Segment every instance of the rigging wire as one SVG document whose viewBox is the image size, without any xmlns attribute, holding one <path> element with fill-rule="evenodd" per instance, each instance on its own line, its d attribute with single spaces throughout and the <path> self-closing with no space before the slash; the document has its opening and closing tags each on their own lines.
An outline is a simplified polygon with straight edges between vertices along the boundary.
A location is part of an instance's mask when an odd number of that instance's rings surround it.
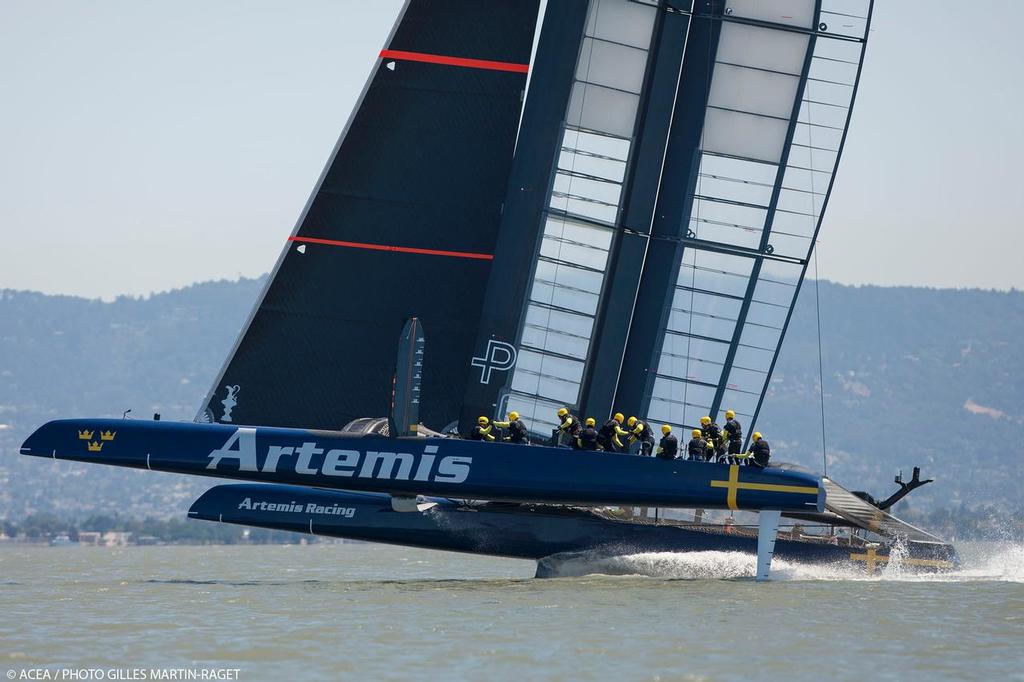
<svg viewBox="0 0 1024 682">
<path fill-rule="evenodd" d="M 823 364 L 820 305 L 820 295 L 818 263 L 818 243 L 812 243 L 811 247 L 814 266 L 816 327 L 819 379 L 819 392 L 823 470 L 823 475 L 827 477 L 827 454 Z M 809 175 L 811 191 L 808 196 L 814 221 L 815 229 L 812 233 L 812 239 L 820 223 L 821 217 L 815 204 L 816 190 L 815 182 L 816 174 L 814 159 L 815 148 L 813 138 L 815 128 L 813 124 L 813 107 L 810 103 L 810 94 L 811 82 L 806 82 L 803 98 L 807 106 L 807 115 Z M 811 59 L 815 58 L 812 45 Z M 794 299 L 793 306 L 798 303 Z"/>
<path fill-rule="evenodd" d="M 827 476 L 827 464 L 826 431 L 823 368 L 822 337 L 821 330 L 820 301 L 817 248 L 814 248 L 813 257 L 814 264 L 817 337 L 820 406 L 823 468 L 823 475 Z"/>
</svg>

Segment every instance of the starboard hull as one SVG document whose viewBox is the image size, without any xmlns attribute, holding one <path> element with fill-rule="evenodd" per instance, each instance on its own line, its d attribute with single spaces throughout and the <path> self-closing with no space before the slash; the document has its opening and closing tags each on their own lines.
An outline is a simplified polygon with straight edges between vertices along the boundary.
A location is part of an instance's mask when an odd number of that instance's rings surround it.
<svg viewBox="0 0 1024 682">
<path fill-rule="evenodd" d="M 133 420 L 80 419 L 51 421 L 38 429 L 24 443 L 20 452 L 25 455 L 197 475 L 355 491 L 573 505 L 635 505 L 819 512 L 825 507 L 825 493 L 820 476 L 769 467 L 765 469 L 597 452 L 580 452 L 535 445 L 515 445 L 440 438 L 397 438 L 294 429 Z"/>
</svg>

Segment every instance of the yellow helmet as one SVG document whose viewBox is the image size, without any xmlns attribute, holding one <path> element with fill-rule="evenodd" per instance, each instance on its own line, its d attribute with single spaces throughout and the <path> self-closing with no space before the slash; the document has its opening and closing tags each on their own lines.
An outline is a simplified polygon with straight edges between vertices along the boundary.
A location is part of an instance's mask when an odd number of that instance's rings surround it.
<svg viewBox="0 0 1024 682">
<path fill-rule="evenodd" d="M 515 421 L 519 419 L 519 415 L 517 411 L 513 411 L 509 413 L 509 420 L 511 421 Z"/>
<path fill-rule="evenodd" d="M 730 409 L 726 411 L 725 415 L 727 419 L 733 419 L 735 416 L 735 412 Z"/>
<path fill-rule="evenodd" d="M 712 421 L 710 417 L 711 416 L 704 416 L 700 418 L 700 423 L 705 426 L 710 424 Z"/>
<path fill-rule="evenodd" d="M 564 417 L 568 415 L 569 412 L 565 407 L 561 408 L 557 411 L 557 415 L 560 417 Z"/>
<path fill-rule="evenodd" d="M 481 425 L 485 425 L 489 423 L 489 421 L 488 417 L 484 416 L 480 416 L 479 418 L 478 416 L 478 424 Z"/>
<path fill-rule="evenodd" d="M 595 426 L 596 422 L 596 420 L 592 417 L 588 417 L 585 422 L 586 426 L 591 427 Z"/>
<path fill-rule="evenodd" d="M 755 442 L 762 439 L 762 436 L 760 432 L 755 432 L 752 434 L 752 438 Z"/>
<path fill-rule="evenodd" d="M 671 431 L 671 426 L 667 424 L 663 424 L 661 428 L 662 433 L 665 435 L 669 434 Z"/>
<path fill-rule="evenodd" d="M 634 416 L 630 416 L 627 421 L 627 425 L 631 427 L 635 426 L 637 422 L 637 418 Z"/>
<path fill-rule="evenodd" d="M 624 415 L 621 413 L 616 413 L 613 415 L 613 419 L 621 424 L 624 420 Z"/>
<path fill-rule="evenodd" d="M 699 429 L 693 429 L 692 431 L 692 435 L 694 438 L 698 438 L 702 436 L 702 431 Z"/>
</svg>

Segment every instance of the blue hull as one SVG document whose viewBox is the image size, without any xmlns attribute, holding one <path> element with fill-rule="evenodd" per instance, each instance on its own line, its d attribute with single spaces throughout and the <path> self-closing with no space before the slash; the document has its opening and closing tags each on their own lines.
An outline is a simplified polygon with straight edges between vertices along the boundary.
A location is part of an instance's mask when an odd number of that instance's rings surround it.
<svg viewBox="0 0 1024 682">
<path fill-rule="evenodd" d="M 744 467 L 600 452 L 580 452 L 554 448 L 434 438 L 390 438 L 293 429 L 157 421 L 93 420 L 57 420 L 41 426 L 24 443 L 21 454 L 179 473 L 355 491 L 553 504 L 688 507 L 821 512 L 826 495 L 820 478 L 807 473 L 771 468 Z"/>
<path fill-rule="evenodd" d="M 188 512 L 191 518 L 425 548 L 537 560 L 556 555 L 583 553 L 602 555 L 620 555 L 647 552 L 733 551 L 756 554 L 756 538 L 675 526 L 614 520 L 583 509 L 531 505 L 491 504 L 468 507 L 443 499 L 429 499 L 437 505 L 425 512 L 396 512 L 388 495 L 351 493 L 275 485 L 235 484 L 214 487 L 199 498 Z M 866 562 L 855 557 L 865 550 L 803 541 L 777 540 L 775 555 L 785 560 L 821 564 L 843 563 L 866 566 Z M 951 547 L 947 550 L 933 547 L 908 547 L 910 563 L 934 562 L 933 569 L 952 568 L 957 561 Z M 877 553 L 878 567 L 889 556 L 889 548 L 880 548 Z"/>
</svg>

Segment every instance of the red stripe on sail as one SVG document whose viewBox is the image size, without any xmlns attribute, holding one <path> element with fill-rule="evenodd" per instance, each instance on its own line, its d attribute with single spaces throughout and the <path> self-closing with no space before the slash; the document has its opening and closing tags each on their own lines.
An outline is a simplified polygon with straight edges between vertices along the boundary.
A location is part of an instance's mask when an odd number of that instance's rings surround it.
<svg viewBox="0 0 1024 682">
<path fill-rule="evenodd" d="M 367 243 L 306 237 L 291 236 L 288 240 L 290 241 L 379 251 L 385 251 L 425 255 L 453 257 L 478 260 L 493 260 L 493 254 L 442 250 Z"/>
<path fill-rule="evenodd" d="M 381 50 L 380 58 L 431 63 L 470 68 L 521 73 L 527 73 L 530 65 L 515 63 L 465 58 L 395 50 Z"/>
</svg>

